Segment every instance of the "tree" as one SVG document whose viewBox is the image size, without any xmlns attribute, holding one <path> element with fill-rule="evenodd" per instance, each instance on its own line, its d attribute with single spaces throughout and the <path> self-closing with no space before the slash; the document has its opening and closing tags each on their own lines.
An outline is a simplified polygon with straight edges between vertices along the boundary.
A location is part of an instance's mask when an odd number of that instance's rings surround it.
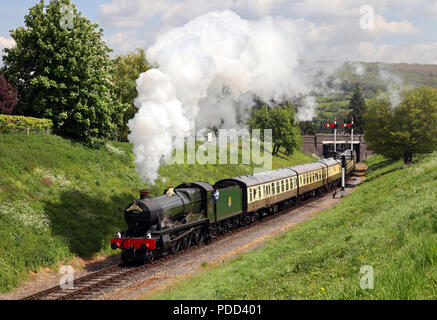
<svg viewBox="0 0 437 320">
<path fill-rule="evenodd" d="M 313 121 L 301 121 L 299 122 L 299 126 L 301 133 L 301 135 L 315 135 L 316 133 L 315 127 Z"/>
<path fill-rule="evenodd" d="M 18 103 L 18 94 L 14 87 L 12 85 L 8 84 L 5 78 L 4 77 L 0 77 L 0 114 L 2 114 L 11 115 L 13 112 Z"/>
<path fill-rule="evenodd" d="M 365 100 L 363 96 L 361 88 L 359 83 L 356 83 L 351 100 L 350 99 L 349 108 L 350 112 L 347 121 L 350 122 L 354 118 L 354 132 L 359 134 L 363 133 L 363 116 L 366 111 L 366 107 Z"/>
<path fill-rule="evenodd" d="M 393 159 L 398 159 L 403 158 L 405 164 L 411 163 L 414 154 L 429 153 L 437 149 L 437 90 L 432 88 L 424 86 L 416 89 L 403 92 L 403 100 L 397 108 L 393 108 L 388 100 L 374 100 L 364 117 L 365 121 L 365 139 L 369 144 L 368 148 L 378 153 Z"/>
<path fill-rule="evenodd" d="M 290 104 L 270 108 L 266 105 L 262 106 L 261 109 L 253 110 L 252 115 L 249 121 L 249 127 L 252 129 L 272 129 L 273 151 L 273 155 L 277 155 L 281 147 L 286 148 L 286 154 L 289 155 L 293 153 L 294 149 L 300 148 L 302 141 L 300 134 L 300 130 L 296 123 L 296 114 L 294 109 Z"/>
<path fill-rule="evenodd" d="M 127 124 L 130 119 L 132 119 L 138 110 L 134 104 L 134 100 L 138 95 L 136 85 L 136 81 L 140 75 L 150 69 L 152 67 L 147 63 L 144 49 L 137 49 L 136 52 L 132 52 L 126 55 L 121 55 L 115 59 L 115 68 L 113 76 L 115 87 L 115 92 L 120 102 L 127 105 L 127 107 L 123 117 L 123 123 L 119 129 L 119 137 L 126 140 L 129 130 Z"/>
<path fill-rule="evenodd" d="M 20 94 L 19 110 L 22 114 L 49 118 L 53 120 L 55 132 L 91 143 L 96 139 L 110 137 L 122 120 L 124 106 L 116 99 L 112 79 L 113 63 L 109 56 L 110 50 L 102 40 L 103 29 L 98 29 L 98 24 L 92 24 L 86 17 L 82 17 L 70 0 L 51 0 L 47 5 L 42 0 L 31 8 L 25 18 L 25 26 L 10 32 L 17 45 L 10 49 L 5 49 L 6 54 L 3 58 L 4 64 L 3 71 L 8 80 L 16 86 Z"/>
</svg>

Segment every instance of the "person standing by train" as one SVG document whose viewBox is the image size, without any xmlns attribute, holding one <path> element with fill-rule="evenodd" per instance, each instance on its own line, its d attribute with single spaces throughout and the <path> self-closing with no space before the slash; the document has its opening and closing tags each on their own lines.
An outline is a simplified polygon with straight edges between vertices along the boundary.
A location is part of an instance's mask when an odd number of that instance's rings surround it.
<svg viewBox="0 0 437 320">
<path fill-rule="evenodd" d="M 217 206 L 217 202 L 219 198 L 219 194 L 220 195 L 217 187 L 214 187 L 214 191 L 212 195 L 212 200 L 214 203 L 214 211 L 216 214 Z"/>
<path fill-rule="evenodd" d="M 217 187 L 214 187 L 213 199 L 214 203 L 215 201 L 216 203 L 219 198 L 219 192 Z"/>
</svg>

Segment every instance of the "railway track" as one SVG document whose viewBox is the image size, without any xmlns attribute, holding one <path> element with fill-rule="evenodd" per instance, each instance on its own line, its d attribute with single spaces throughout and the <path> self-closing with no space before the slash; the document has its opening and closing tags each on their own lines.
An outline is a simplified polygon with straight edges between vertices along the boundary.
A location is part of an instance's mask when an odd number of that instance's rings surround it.
<svg viewBox="0 0 437 320">
<path fill-rule="evenodd" d="M 134 264 L 121 264 L 112 266 L 95 272 L 74 280 L 74 289 L 62 289 L 59 285 L 24 298 L 21 300 L 81 300 L 89 298 L 100 291 L 111 287 L 125 280 L 130 275 L 137 273 L 146 271 L 150 268 L 177 258 L 178 256 L 196 249 L 206 244 L 198 244 L 173 254 L 169 254 L 165 255 L 159 259 L 147 264 L 136 265 Z M 222 235 L 214 237 L 214 241 L 222 238 L 231 236 L 234 234 L 255 226 L 264 221 L 267 221 L 296 210 L 300 207 L 316 202 L 321 197 L 315 196 L 299 203 L 298 205 L 286 208 L 274 214 L 266 216 L 261 220 L 238 228 L 230 231 Z"/>
</svg>

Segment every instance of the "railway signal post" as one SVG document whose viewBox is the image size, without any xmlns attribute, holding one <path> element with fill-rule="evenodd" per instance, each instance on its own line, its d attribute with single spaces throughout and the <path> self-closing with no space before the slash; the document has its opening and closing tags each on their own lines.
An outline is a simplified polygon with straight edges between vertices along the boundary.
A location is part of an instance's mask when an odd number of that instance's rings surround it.
<svg viewBox="0 0 437 320">
<path fill-rule="evenodd" d="M 351 129 L 351 148 L 352 152 L 354 149 L 354 145 L 353 147 L 354 141 L 353 137 L 354 131 L 354 121 L 352 117 L 351 123 L 342 124 L 342 127 L 347 128 L 345 127 L 350 127 Z"/>
<path fill-rule="evenodd" d="M 341 184 L 341 197 L 345 197 L 346 195 L 345 186 L 346 168 L 347 164 L 347 160 L 349 160 L 353 159 L 353 152 L 352 149 L 349 155 L 343 154 L 336 154 L 334 158 L 337 160 L 341 160 L 342 175 Z"/>
<path fill-rule="evenodd" d="M 324 124 L 324 127 L 328 128 L 333 127 L 334 129 L 334 153 L 338 152 L 337 151 L 336 144 L 337 129 L 338 125 L 337 127 L 337 121 L 335 117 L 335 119 L 334 124 Z"/>
</svg>

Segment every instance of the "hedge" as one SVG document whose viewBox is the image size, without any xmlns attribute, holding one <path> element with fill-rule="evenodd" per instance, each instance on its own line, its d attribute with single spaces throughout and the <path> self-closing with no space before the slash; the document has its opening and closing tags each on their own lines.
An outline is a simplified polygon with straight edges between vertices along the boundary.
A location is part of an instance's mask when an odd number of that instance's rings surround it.
<svg viewBox="0 0 437 320">
<path fill-rule="evenodd" d="M 17 116 L 4 115 L 0 115 L 0 133 L 25 133 L 31 131 L 44 131 L 48 132 L 52 130 L 53 125 L 52 121 L 48 119 L 42 119 L 29 117 Z"/>
</svg>

